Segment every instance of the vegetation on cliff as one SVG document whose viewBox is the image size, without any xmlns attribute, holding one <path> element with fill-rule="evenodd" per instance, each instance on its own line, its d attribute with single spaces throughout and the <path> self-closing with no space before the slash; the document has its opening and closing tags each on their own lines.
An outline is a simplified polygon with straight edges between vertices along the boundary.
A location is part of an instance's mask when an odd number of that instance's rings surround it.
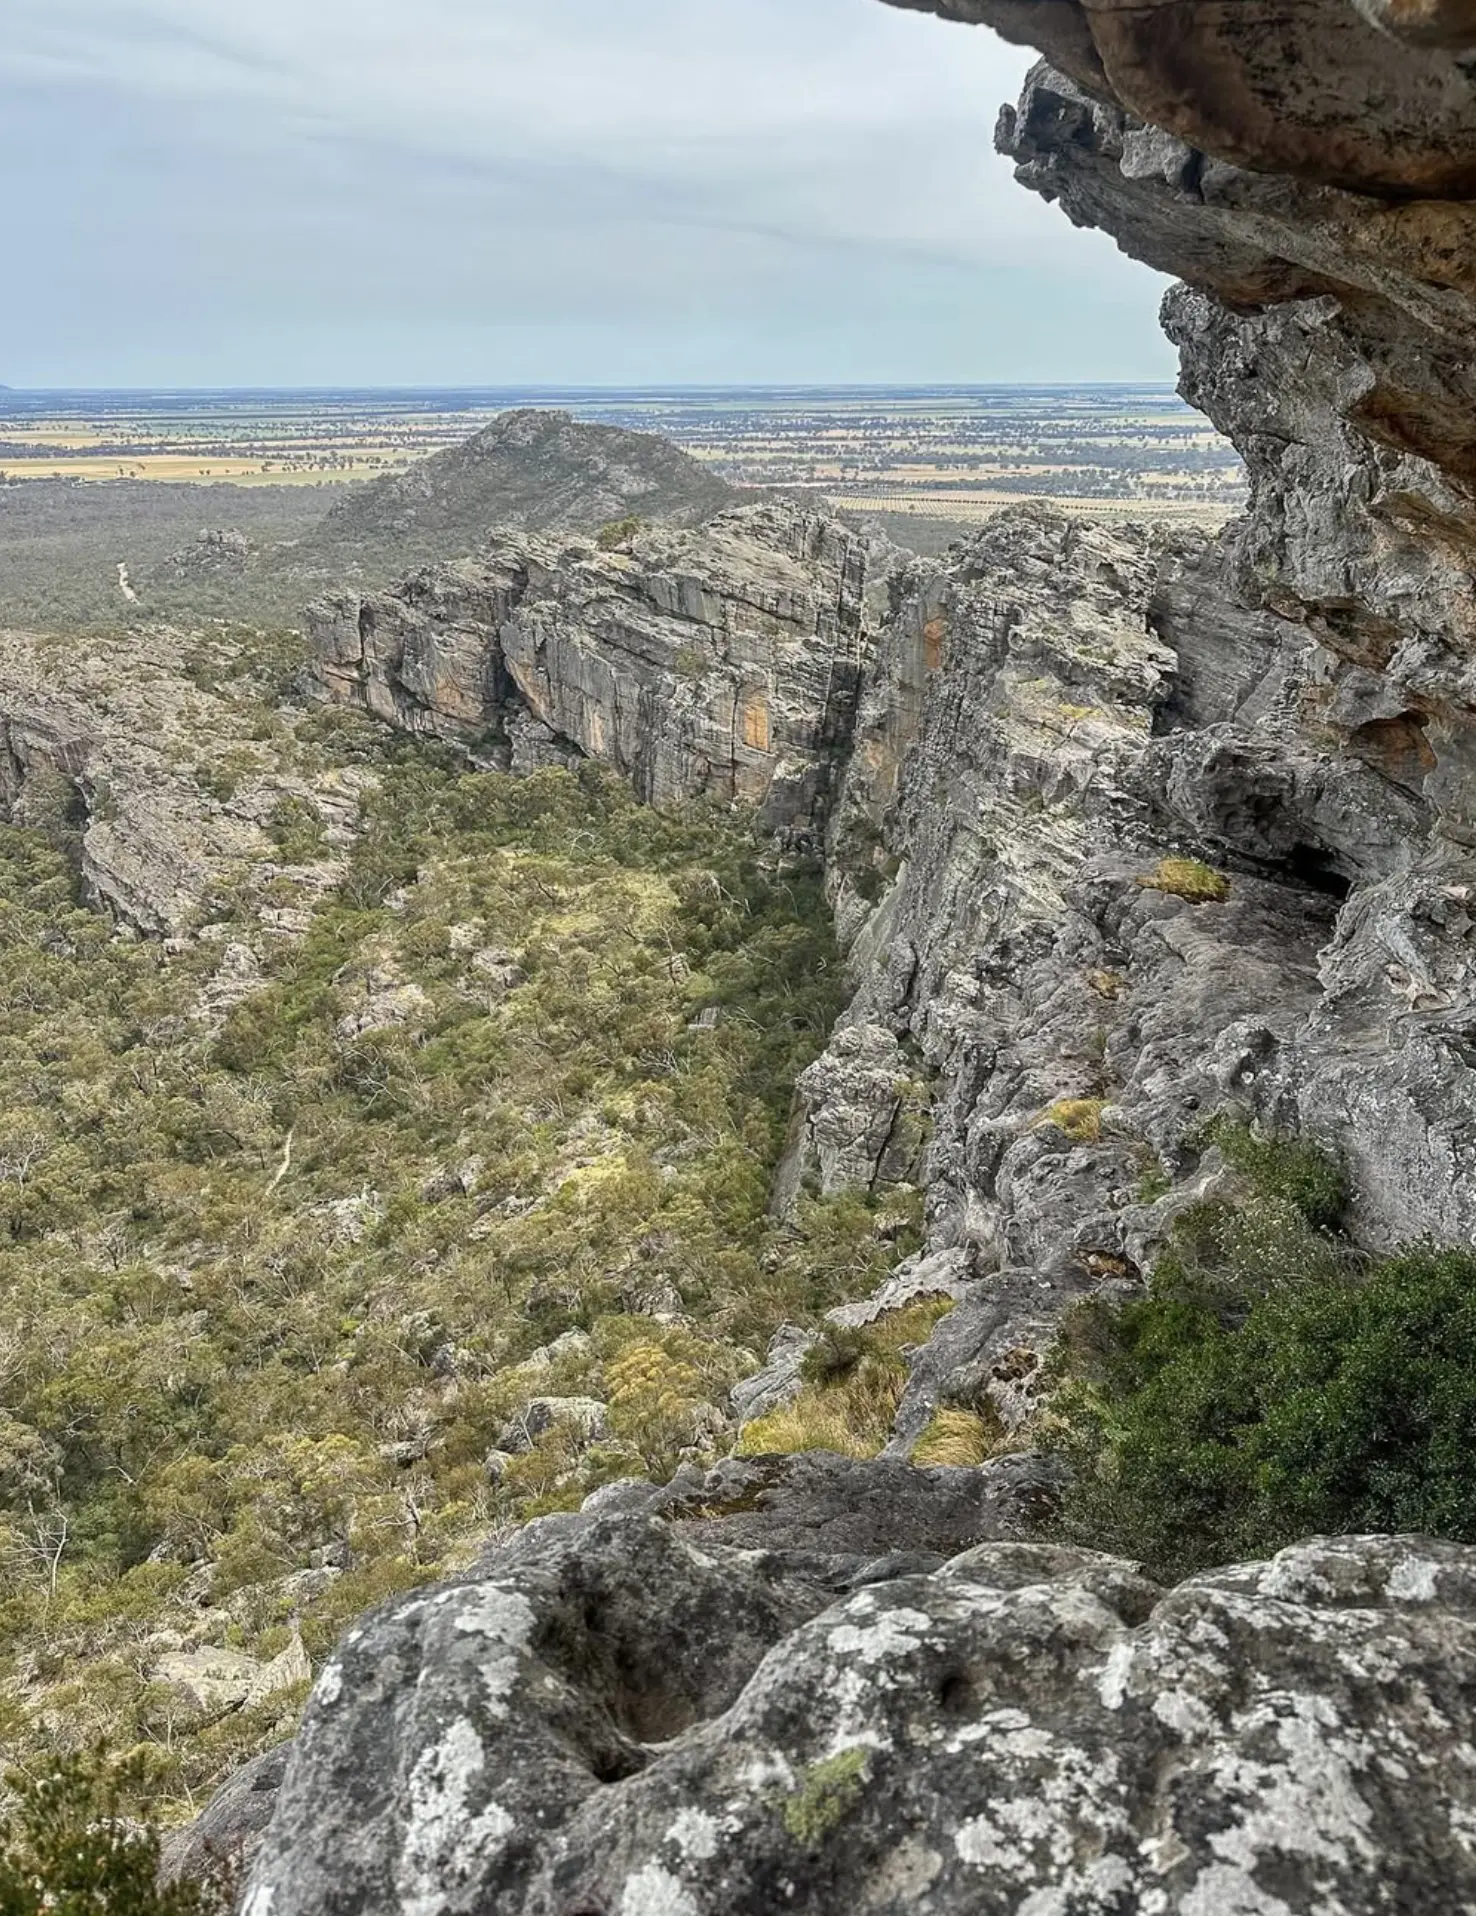
<svg viewBox="0 0 1476 1916">
<path fill-rule="evenodd" d="M 1123 1302 L 1084 1305 L 1068 1322 L 1064 1354 L 1070 1380 L 1057 1400 L 1058 1438 L 1074 1469 L 1063 1520 L 1071 1535 L 1175 1577 L 1218 1564 L 1263 1557 L 1308 1535 L 1406 1531 L 1476 1543 L 1476 1491 L 1468 1465 L 1476 1435 L 1476 1255 L 1421 1245 L 1373 1260 L 1357 1255 L 1335 1232 L 1343 1192 L 1335 1164 L 1308 1143 L 1272 1141 L 1222 1121 L 1213 1134 L 1241 1181 L 1240 1188 L 1187 1210 L 1145 1293 Z"/>
</svg>

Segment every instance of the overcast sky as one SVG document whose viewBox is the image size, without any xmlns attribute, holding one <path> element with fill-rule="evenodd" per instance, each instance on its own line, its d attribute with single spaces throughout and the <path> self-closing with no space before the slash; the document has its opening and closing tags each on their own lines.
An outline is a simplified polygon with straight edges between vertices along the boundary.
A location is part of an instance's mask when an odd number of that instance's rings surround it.
<svg viewBox="0 0 1476 1916">
<path fill-rule="evenodd" d="M 989 34 L 861 0 L 3 0 L 0 87 L 1 382 L 14 386 L 1025 381 L 1168 378 L 1172 363 L 1154 322 L 1162 282 L 1018 187 L 991 148 L 996 107 L 1016 93 L 1028 59 Z"/>
</svg>

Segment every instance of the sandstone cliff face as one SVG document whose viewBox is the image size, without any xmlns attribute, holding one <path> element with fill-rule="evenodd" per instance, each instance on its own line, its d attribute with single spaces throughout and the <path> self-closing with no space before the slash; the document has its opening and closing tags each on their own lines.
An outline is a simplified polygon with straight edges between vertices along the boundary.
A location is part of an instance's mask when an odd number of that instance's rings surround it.
<svg viewBox="0 0 1476 1916">
<path fill-rule="evenodd" d="M 1473 920 L 1475 827 L 1470 345 L 1476 314 L 1467 259 L 1476 145 L 1468 9 L 1431 5 L 1118 6 L 1107 1 L 940 0 L 928 9 L 1034 41 L 1063 71 L 1038 67 L 999 132 L 1025 183 L 1186 283 L 1166 301 L 1165 322 L 1183 352 L 1184 390 L 1237 443 L 1254 480 L 1250 514 L 1214 548 L 1002 522 L 943 571 L 917 578 L 864 697 L 857 751 L 837 823 L 838 904 L 853 944 L 859 991 L 849 1022 L 919 1055 L 936 1078 L 934 1143 L 924 1163 L 937 1245 L 969 1245 L 989 1264 L 1083 1271 L 1093 1260 L 1141 1266 L 1182 1196 L 1216 1172 L 1192 1145 L 1196 1121 L 1226 1103 L 1331 1143 L 1353 1172 L 1356 1228 L 1371 1242 L 1476 1236 Z M 809 1077 L 811 1160 L 828 1183 L 846 1176 L 835 1130 L 868 1123 L 847 1066 L 849 1035 Z M 1226 897 L 1196 903 L 1152 885 L 1158 860 L 1187 854 L 1223 873 Z M 891 881 L 873 911 L 856 901 L 857 872 Z M 1144 1169 L 1175 1188 L 1143 1204 Z"/>
<path fill-rule="evenodd" d="M 414 578 L 394 594 L 326 599 L 309 611 L 309 635 L 325 691 L 417 732 L 467 743 L 486 764 L 517 770 L 588 757 L 614 766 L 655 804 L 702 796 L 754 805 L 775 829 L 812 824 L 833 763 L 847 740 L 860 681 L 888 603 L 888 582 L 902 556 L 800 506 L 781 501 L 732 511 L 697 530 L 645 529 L 611 551 L 511 534 L 496 537 L 477 557 Z"/>
</svg>

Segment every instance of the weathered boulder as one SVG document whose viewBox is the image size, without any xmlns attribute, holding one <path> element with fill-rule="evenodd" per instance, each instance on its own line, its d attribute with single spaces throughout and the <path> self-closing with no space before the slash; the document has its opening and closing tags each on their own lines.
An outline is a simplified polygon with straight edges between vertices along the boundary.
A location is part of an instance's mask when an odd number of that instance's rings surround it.
<svg viewBox="0 0 1476 1916">
<path fill-rule="evenodd" d="M 266 1666 L 246 1654 L 223 1648 L 204 1648 L 191 1651 L 169 1651 L 159 1658 L 150 1673 L 152 1682 L 164 1686 L 186 1711 L 210 1720 L 243 1706 L 263 1676 Z"/>
<path fill-rule="evenodd" d="M 936 1563 L 855 1565 L 688 1542 L 648 1516 L 617 1514 L 536 1528 L 464 1582 L 395 1603 L 352 1632 L 320 1679 L 251 1878 L 248 1906 L 258 1916 L 353 1912 L 769 1916 L 777 1908 L 888 1913 L 1083 1910 L 1370 1912 L 1415 1906 L 1436 1890 L 1452 1910 L 1476 1897 L 1476 1778 L 1469 1761 L 1476 1684 L 1476 1553 L 1405 1538 L 1320 1541 L 1162 1591 L 1130 1564 L 1045 1544 L 984 1543 Z"/>
<path fill-rule="evenodd" d="M 219 1879 L 241 1882 L 257 1853 L 273 1813 L 290 1754 L 289 1745 L 278 1745 L 240 1768 L 214 1796 L 204 1813 L 188 1826 L 169 1835 L 163 1846 L 161 1877 L 165 1883 Z"/>
</svg>

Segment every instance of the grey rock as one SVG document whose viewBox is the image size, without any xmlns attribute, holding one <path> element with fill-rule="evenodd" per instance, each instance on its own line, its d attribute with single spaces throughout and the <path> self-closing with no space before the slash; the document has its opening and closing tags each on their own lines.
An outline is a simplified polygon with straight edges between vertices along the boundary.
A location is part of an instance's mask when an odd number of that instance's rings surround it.
<svg viewBox="0 0 1476 1916">
<path fill-rule="evenodd" d="M 538 1438 L 559 1425 L 575 1430 L 585 1442 L 599 1441 L 608 1433 L 607 1407 L 602 1401 L 588 1397 L 534 1397 L 505 1425 L 497 1441 L 502 1450 L 515 1454 L 527 1451 Z"/>
<path fill-rule="evenodd" d="M 730 1391 L 730 1403 L 735 1416 L 743 1423 L 758 1418 L 792 1401 L 800 1392 L 803 1383 L 802 1370 L 805 1358 L 818 1342 L 816 1334 L 794 1325 L 782 1325 L 769 1343 L 764 1366 L 753 1375 L 740 1381 Z"/>
<path fill-rule="evenodd" d="M 633 515 L 674 525 L 693 525 L 743 502 L 743 495 L 707 467 L 661 437 L 578 421 L 561 409 L 524 408 L 506 412 L 465 441 L 360 488 L 333 506 L 308 545 L 316 562 L 373 561 L 376 549 L 423 554 L 422 563 L 472 550 L 493 526 L 559 534 L 590 534 Z"/>
<path fill-rule="evenodd" d="M 205 1648 L 191 1651 L 174 1651 L 161 1655 L 150 1671 L 151 1682 L 165 1686 L 186 1709 L 206 1720 L 217 1718 L 243 1705 L 261 1679 L 265 1668 L 259 1661 L 243 1653 L 221 1648 Z"/>
<path fill-rule="evenodd" d="M 1415 1905 L 1437 1887 L 1451 1909 L 1476 1897 L 1476 1863 L 1462 1833 L 1476 1806 L 1468 1750 L 1476 1676 L 1476 1553 L 1412 1539 L 1334 1539 L 1160 1590 L 1130 1564 L 1055 1546 L 990 1542 L 921 1569 L 900 1555 L 849 1571 L 684 1541 L 647 1517 L 596 1517 L 527 1538 L 468 1582 L 395 1603 L 352 1633 L 320 1680 L 251 1878 L 250 1908 L 300 1916 L 342 1911 L 669 1912 L 674 1916 L 767 1916 L 802 1893 L 806 1910 L 888 1913 L 1084 1909 L 1370 1911 Z"/>
<path fill-rule="evenodd" d="M 262 1843 L 271 1820 L 291 1749 L 284 1743 L 247 1763 L 218 1791 L 201 1817 L 165 1838 L 161 1859 L 161 1879 L 165 1884 L 219 1880 L 242 1882 Z"/>
<path fill-rule="evenodd" d="M 695 531 L 649 527 L 612 552 L 509 533 L 495 538 L 476 557 L 412 579 L 394 594 L 339 595 L 312 606 L 307 619 L 318 681 L 326 696 L 355 704 L 406 729 L 466 744 L 482 763 L 516 771 L 592 758 L 627 774 L 640 794 L 658 805 L 703 795 L 754 805 L 770 826 L 801 830 L 814 824 L 828 787 L 833 751 L 847 736 L 859 678 L 885 608 L 888 578 L 903 556 L 795 502 L 779 501 L 725 513 Z"/>
<path fill-rule="evenodd" d="M 958 1301 L 968 1296 L 972 1288 L 973 1260 L 967 1248 L 952 1248 L 910 1258 L 898 1267 L 869 1298 L 853 1304 L 834 1307 L 825 1314 L 828 1322 L 846 1328 L 861 1329 L 890 1313 L 927 1299 L 948 1297 Z"/>
</svg>

